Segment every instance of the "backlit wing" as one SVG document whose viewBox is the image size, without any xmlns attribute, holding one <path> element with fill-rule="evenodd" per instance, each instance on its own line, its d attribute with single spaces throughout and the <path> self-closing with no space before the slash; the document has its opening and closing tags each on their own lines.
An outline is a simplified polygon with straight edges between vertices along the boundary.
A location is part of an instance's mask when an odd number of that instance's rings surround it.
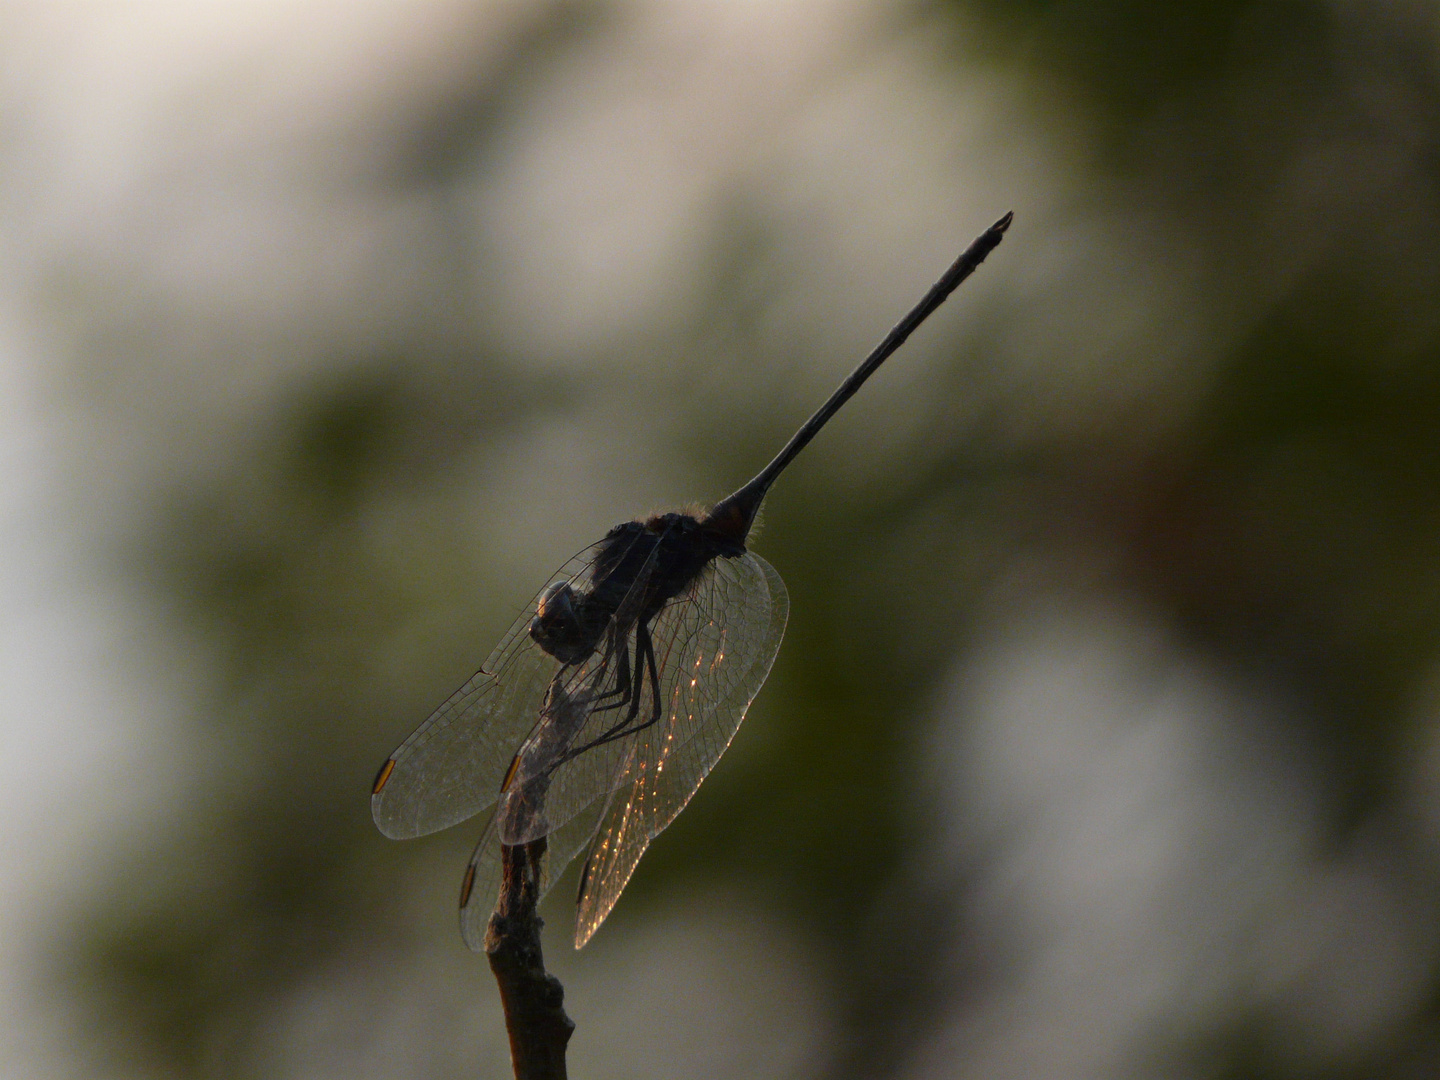
<svg viewBox="0 0 1440 1080">
<path fill-rule="evenodd" d="M 500 842 L 497 817 L 503 810 L 503 805 L 492 814 L 474 851 L 462 882 L 459 913 L 462 938 L 471 950 L 482 951 L 490 917 L 496 905 L 501 879 Z M 601 797 L 547 837 L 547 850 L 542 870 L 539 899 L 544 897 L 569 864 L 590 842 L 608 806 L 608 795 Z"/>
<path fill-rule="evenodd" d="M 580 887 L 576 925 L 576 948 L 582 948 L 613 908 L 650 841 L 679 814 L 729 744 L 768 674 L 782 638 L 788 614 L 788 596 L 778 573 L 762 559 L 749 553 L 738 558 L 716 558 L 696 582 L 689 598 L 679 598 L 656 618 L 655 638 L 663 711 L 660 722 L 624 741 L 623 752 L 611 787 L 615 790 L 590 849 Z M 567 779 L 562 768 L 555 777 L 550 798 L 563 791 Z M 584 755 L 571 763 L 582 773 Z"/>
<path fill-rule="evenodd" d="M 600 541 L 578 554 L 553 575 L 511 627 L 479 671 L 402 743 L 379 771 L 372 793 L 372 814 L 380 831 L 391 838 L 410 838 L 441 830 L 475 815 L 494 802 L 516 748 L 536 724 L 548 688 L 561 665 L 534 643 L 527 632 L 540 598 L 555 582 L 571 581 L 579 592 L 588 587 L 594 560 L 606 542 Z"/>
<path fill-rule="evenodd" d="M 609 622 L 599 647 L 585 660 L 561 671 L 549 689 L 537 723 L 517 751 L 506 797 L 510 810 L 498 821 L 501 842 L 511 845 L 528 843 L 559 828 L 599 797 L 612 791 L 620 780 L 630 740 L 621 738 L 591 746 L 610 729 L 625 725 L 628 709 L 620 689 L 626 682 L 641 689 L 641 710 L 652 710 L 652 683 L 641 676 L 637 617 L 657 562 L 653 551 Z M 697 587 L 707 578 L 709 568 L 655 617 L 649 632 L 653 636 L 679 624 L 678 613 L 696 602 Z"/>
</svg>

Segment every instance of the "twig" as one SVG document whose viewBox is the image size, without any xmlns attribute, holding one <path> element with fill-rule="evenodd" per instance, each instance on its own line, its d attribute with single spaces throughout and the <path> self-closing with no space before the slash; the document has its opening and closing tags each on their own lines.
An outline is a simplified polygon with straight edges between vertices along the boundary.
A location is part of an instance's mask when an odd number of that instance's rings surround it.
<svg viewBox="0 0 1440 1080">
<path fill-rule="evenodd" d="M 502 884 L 498 904 L 488 926 L 484 947 L 500 991 L 511 1048 L 512 1064 L 516 1080 L 566 1080 L 565 1050 L 575 1025 L 563 1010 L 563 988 L 559 980 L 545 971 L 541 946 L 542 921 L 536 911 L 546 840 L 542 838 L 526 845 L 502 846 Z"/>
</svg>

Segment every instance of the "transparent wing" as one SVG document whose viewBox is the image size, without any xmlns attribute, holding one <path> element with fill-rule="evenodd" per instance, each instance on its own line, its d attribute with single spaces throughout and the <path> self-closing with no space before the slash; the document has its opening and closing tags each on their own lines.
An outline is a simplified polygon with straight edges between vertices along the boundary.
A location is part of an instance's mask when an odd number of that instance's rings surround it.
<svg viewBox="0 0 1440 1080">
<path fill-rule="evenodd" d="M 471 950 L 482 951 L 490 917 L 496 905 L 501 879 L 499 821 L 506 811 L 505 803 L 509 796 L 503 796 L 490 817 L 469 862 L 462 884 L 459 915 L 462 939 Z M 540 895 L 537 899 L 543 899 L 571 861 L 589 844 L 608 806 L 608 796 L 602 796 L 560 828 L 549 834 L 547 851 L 542 871 Z"/>
<path fill-rule="evenodd" d="M 610 729 L 624 724 L 628 708 L 620 688 L 632 677 L 639 683 L 636 623 L 657 559 L 653 551 L 607 626 L 600 647 L 585 660 L 560 672 L 548 691 L 538 722 L 516 753 L 511 783 L 529 813 L 521 812 L 520 804 L 500 823 L 500 838 L 507 845 L 526 844 L 560 827 L 598 798 L 615 789 L 628 747 L 626 740 L 613 740 L 576 753 Z M 694 595 L 694 584 L 665 610 L 672 611 L 689 604 Z M 656 627 L 665 625 L 666 611 L 653 620 Z"/>
<path fill-rule="evenodd" d="M 673 604 L 657 618 L 656 648 L 664 713 L 660 722 L 625 740 L 625 754 L 615 777 L 616 792 L 599 824 L 582 879 L 576 921 L 576 948 L 583 947 L 613 908 L 650 841 L 680 813 L 733 738 L 749 706 L 768 675 L 782 638 L 788 614 L 788 597 L 778 573 L 760 557 L 748 554 L 735 559 L 717 558 L 697 580 L 690 602 Z"/>
<path fill-rule="evenodd" d="M 394 839 L 412 838 L 440 830 L 473 816 L 494 802 L 517 745 L 535 725 L 548 689 L 560 665 L 532 641 L 527 631 L 541 596 L 556 582 L 571 581 L 580 592 L 587 589 L 595 558 L 607 541 L 602 540 L 578 554 L 553 574 L 478 671 L 402 743 L 382 767 L 372 791 L 372 813 L 379 831 Z"/>
</svg>

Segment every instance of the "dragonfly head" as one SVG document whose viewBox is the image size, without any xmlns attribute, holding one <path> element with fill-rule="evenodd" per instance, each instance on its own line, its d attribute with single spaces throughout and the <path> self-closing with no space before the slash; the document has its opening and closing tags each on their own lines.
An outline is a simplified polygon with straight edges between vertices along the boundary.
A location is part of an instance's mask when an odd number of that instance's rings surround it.
<svg viewBox="0 0 1440 1080">
<path fill-rule="evenodd" d="M 593 648 L 593 642 L 588 641 L 577 610 L 575 590 L 567 580 L 552 584 L 542 595 L 537 605 L 537 613 L 531 620 L 529 631 L 531 638 L 548 653 L 566 663 L 579 659 Z"/>
</svg>

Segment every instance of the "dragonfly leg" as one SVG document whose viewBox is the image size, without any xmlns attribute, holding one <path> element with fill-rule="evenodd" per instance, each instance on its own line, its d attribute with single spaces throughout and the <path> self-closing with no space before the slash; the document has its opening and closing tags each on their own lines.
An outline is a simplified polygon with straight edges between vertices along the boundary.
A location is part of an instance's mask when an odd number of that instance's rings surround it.
<svg viewBox="0 0 1440 1080">
<path fill-rule="evenodd" d="M 637 626 L 636 642 L 637 662 L 636 666 L 637 684 L 642 681 L 643 673 L 648 669 L 650 676 L 653 710 L 649 718 L 643 722 L 636 724 L 643 687 L 635 684 L 630 710 L 625 719 L 582 746 L 570 750 L 556 763 L 556 767 L 593 748 L 631 735 L 648 728 L 658 722 L 663 712 L 663 704 L 660 694 L 658 668 L 651 637 L 647 626 L 642 623 Z"/>
<path fill-rule="evenodd" d="M 572 752 L 569 756 L 573 756 L 601 743 L 622 736 L 638 715 L 643 687 L 646 660 L 645 650 L 651 640 L 647 625 L 644 621 L 636 623 L 636 662 L 634 676 L 630 681 L 623 700 L 605 708 L 618 708 L 628 703 L 629 708 L 624 718 L 603 733 L 594 741 Z M 653 680 L 655 666 L 651 647 L 649 664 Z M 658 701 L 658 681 L 655 692 Z M 628 662 L 628 650 L 625 655 Z"/>
<path fill-rule="evenodd" d="M 663 709 L 659 686 L 658 665 L 655 657 L 652 639 L 646 623 L 637 623 L 636 638 L 636 661 L 635 677 L 631 682 L 630 708 L 625 718 L 583 745 L 570 749 L 556 761 L 550 771 L 598 746 L 626 737 L 652 726 L 660 719 Z M 642 723 L 636 724 L 643 690 L 643 676 L 649 670 L 653 710 L 651 716 Z"/>
<path fill-rule="evenodd" d="M 610 698 L 618 697 L 619 700 L 591 709 L 595 713 L 622 708 L 629 704 L 634 690 L 629 659 L 628 635 L 622 635 L 619 644 L 615 688 L 594 698 L 596 702 L 603 702 Z"/>
<path fill-rule="evenodd" d="M 624 718 L 586 745 L 573 751 L 571 756 L 626 734 L 638 715 L 648 654 L 648 662 L 652 680 L 656 682 L 655 695 L 658 703 L 658 684 L 655 673 L 655 665 L 648 627 L 643 621 L 636 624 L 636 663 L 634 677 L 630 683 L 625 702 L 630 706 Z"/>
<path fill-rule="evenodd" d="M 658 667 L 654 651 L 653 640 L 647 626 L 642 624 L 637 631 L 637 650 L 643 645 L 646 663 L 649 669 L 653 703 L 653 713 L 649 720 L 640 726 L 642 728 L 651 726 L 659 720 L 663 709 L 659 684 Z"/>
</svg>

